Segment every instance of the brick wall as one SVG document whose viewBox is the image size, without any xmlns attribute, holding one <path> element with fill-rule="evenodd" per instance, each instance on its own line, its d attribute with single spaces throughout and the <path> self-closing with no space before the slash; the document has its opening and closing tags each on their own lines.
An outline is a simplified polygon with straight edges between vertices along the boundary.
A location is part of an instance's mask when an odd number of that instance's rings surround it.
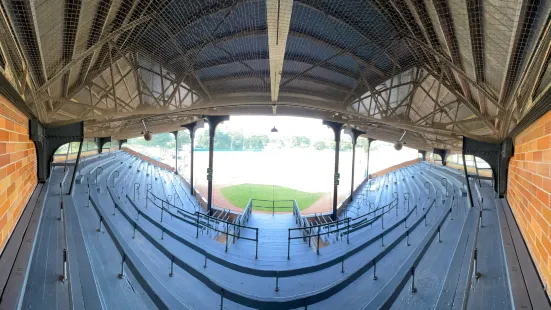
<svg viewBox="0 0 551 310">
<path fill-rule="evenodd" d="M 507 198 L 525 241 L 535 262 L 543 283 L 547 285 L 547 294 L 551 295 L 551 189 L 551 112 L 549 112 L 514 138 L 514 155 L 509 164 Z"/>
<path fill-rule="evenodd" d="M 29 138 L 28 120 L 26 116 L 22 113 L 6 99 L 0 95 L 0 253 L 1 253 L 17 222 L 24 208 L 37 184 L 36 154 L 34 144 Z"/>
</svg>

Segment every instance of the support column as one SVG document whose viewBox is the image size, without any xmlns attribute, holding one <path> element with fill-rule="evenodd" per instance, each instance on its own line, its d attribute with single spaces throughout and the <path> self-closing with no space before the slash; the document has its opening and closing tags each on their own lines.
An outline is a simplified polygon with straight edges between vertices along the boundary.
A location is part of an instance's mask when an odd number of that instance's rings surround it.
<svg viewBox="0 0 551 310">
<path fill-rule="evenodd" d="M 209 215 L 212 215 L 212 189 L 213 167 L 213 161 L 214 141 L 215 133 L 217 125 L 224 121 L 229 120 L 229 116 L 206 116 L 206 119 L 209 124 L 209 166 L 207 169 L 208 193 L 207 202 L 207 208 Z"/>
<path fill-rule="evenodd" d="M 58 148 L 64 144 L 72 142 L 82 142 L 84 138 L 83 122 L 57 127 L 45 128 L 37 119 L 30 119 L 30 138 L 35 144 L 37 156 L 37 161 L 38 181 L 44 183 L 49 176 L 51 163 L 55 152 Z"/>
<path fill-rule="evenodd" d="M 344 125 L 341 123 L 323 120 L 323 124 L 333 129 L 335 136 L 335 158 L 334 181 L 333 205 L 332 212 L 332 220 L 336 221 L 337 217 L 337 210 L 338 190 L 339 180 L 340 176 L 338 166 L 339 168 L 339 159 L 340 143 L 341 131 Z"/>
<path fill-rule="evenodd" d="M 111 137 L 99 137 L 101 138 L 96 138 L 96 143 L 98 147 L 98 154 L 101 154 L 102 152 L 103 147 L 106 143 L 111 142 Z"/>
<path fill-rule="evenodd" d="M 494 180 L 494 189 L 501 199 L 505 195 L 507 183 L 508 167 L 510 159 L 513 155 L 513 146 L 512 139 L 508 138 L 500 143 L 492 143 L 479 141 L 464 137 L 463 140 L 462 155 L 471 155 L 483 159 L 491 168 Z M 465 167 L 464 168 L 466 171 L 466 163 L 464 162 Z"/>
<path fill-rule="evenodd" d="M 350 201 L 354 200 L 353 199 L 354 185 L 355 165 L 355 152 L 356 154 L 355 148 L 357 143 L 357 139 L 358 139 L 360 135 L 365 134 L 365 132 L 354 129 L 351 129 L 350 134 L 352 138 L 352 165 L 351 178 L 351 182 Z"/>
<path fill-rule="evenodd" d="M 127 143 L 127 139 L 122 139 L 124 140 L 118 140 L 118 149 L 121 150 L 122 148 L 122 144 Z"/>
<path fill-rule="evenodd" d="M 77 157 L 75 161 L 75 164 L 71 180 L 68 196 L 72 194 L 72 192 L 75 180 L 76 173 L 80 162 L 80 158 L 83 144 L 84 143 L 84 139 L 82 139 L 79 144 L 79 147 Z"/>
<path fill-rule="evenodd" d="M 465 154 L 463 152 L 462 156 L 463 160 L 463 164 L 465 177 L 468 194 L 469 201 L 470 205 L 470 207 L 472 207 L 474 206 L 473 201 L 471 189 L 470 185 L 468 172 L 466 164 Z"/>
<path fill-rule="evenodd" d="M 367 169 L 366 167 L 367 173 L 367 177 L 366 177 L 369 182 L 369 172 L 370 154 L 370 147 L 372 142 L 376 140 L 377 139 L 369 138 L 368 139 L 367 159 Z"/>
<path fill-rule="evenodd" d="M 200 122 L 195 122 L 188 124 L 180 126 L 187 129 L 188 129 L 190 137 L 190 187 L 190 191 L 193 196 L 194 192 L 194 139 L 196 130 L 200 128 L 203 128 L 203 123 L 202 121 Z"/>
<path fill-rule="evenodd" d="M 418 153 L 422 155 L 422 161 L 426 161 L 426 151 L 422 150 L 418 150 Z"/>
<path fill-rule="evenodd" d="M 446 166 L 446 159 L 449 152 L 449 151 L 445 149 L 441 149 L 435 148 L 433 150 L 433 154 L 436 154 L 440 156 L 442 161 L 442 165 L 445 166 Z"/>
<path fill-rule="evenodd" d="M 178 131 L 172 131 L 174 132 L 170 132 L 174 135 L 175 139 L 175 169 L 174 174 L 178 174 Z"/>
</svg>

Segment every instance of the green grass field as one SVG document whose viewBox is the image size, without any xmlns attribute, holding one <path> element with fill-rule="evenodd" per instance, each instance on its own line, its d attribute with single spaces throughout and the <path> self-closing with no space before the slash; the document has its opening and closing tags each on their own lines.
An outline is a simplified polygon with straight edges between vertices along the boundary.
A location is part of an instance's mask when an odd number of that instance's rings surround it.
<svg viewBox="0 0 551 310">
<path fill-rule="evenodd" d="M 262 200 L 269 200 L 269 202 L 253 201 L 253 210 L 268 211 L 272 211 L 272 200 L 296 200 L 300 210 L 308 208 L 322 196 L 322 193 L 312 193 L 304 192 L 289 188 L 280 186 L 253 184 L 242 184 L 225 187 L 220 189 L 225 198 L 232 203 L 235 207 L 245 208 L 248 203 L 250 198 Z M 275 202 L 276 212 L 292 212 L 293 207 L 292 202 Z"/>
</svg>

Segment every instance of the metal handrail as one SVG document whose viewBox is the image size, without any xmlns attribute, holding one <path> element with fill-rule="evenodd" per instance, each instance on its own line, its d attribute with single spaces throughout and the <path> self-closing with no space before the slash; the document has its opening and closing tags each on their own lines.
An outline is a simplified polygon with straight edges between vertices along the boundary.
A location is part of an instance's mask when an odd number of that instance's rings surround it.
<svg viewBox="0 0 551 310">
<path fill-rule="evenodd" d="M 328 235 L 334 233 L 338 233 L 343 230 L 349 230 L 350 226 L 350 218 L 346 218 L 346 219 L 338 221 L 332 223 L 336 224 L 338 222 L 346 223 L 347 224 L 340 227 L 337 225 L 332 225 L 336 229 L 332 230 L 330 224 L 323 224 L 314 226 L 310 226 L 306 228 L 301 227 L 295 228 L 288 228 L 288 259 L 290 259 L 290 244 L 291 240 L 300 239 L 305 239 L 304 231 L 309 233 L 305 236 L 309 238 L 309 247 L 311 244 L 311 237 L 318 238 L 316 242 L 316 251 L 319 256 L 319 248 L 320 236 L 324 235 Z M 291 231 L 302 231 L 304 235 L 300 236 L 291 236 Z M 326 231 L 322 232 L 320 228 L 324 227 Z M 311 233 L 315 230 L 317 227 L 317 233 L 313 234 Z M 349 243 L 349 234 L 347 234 L 347 243 Z"/>
<path fill-rule="evenodd" d="M 172 266 L 175 264 L 185 270 L 194 268 L 182 260 L 176 255 L 164 247 L 163 245 L 137 224 L 137 221 L 129 217 L 125 214 L 125 218 L 136 228 L 157 248 L 170 260 L 171 270 L 170 274 L 172 277 L 173 271 Z M 296 271 L 280 271 L 274 270 L 258 271 L 257 269 L 258 274 L 253 272 L 251 268 L 244 267 L 241 271 L 245 273 L 256 274 L 262 277 L 276 277 L 276 291 L 278 286 L 278 279 L 282 277 L 288 277 L 297 275 Z M 367 242 L 360 247 L 353 250 L 333 259 L 329 262 L 324 264 L 321 270 L 337 264 L 341 264 L 344 271 L 344 263 L 345 259 L 353 255 L 373 242 L 376 238 L 372 239 Z M 224 264 L 225 260 L 208 254 L 208 253 L 201 249 L 197 249 L 200 253 L 205 255 L 205 260 L 209 256 L 212 260 L 229 268 L 229 267 Z M 213 286 L 220 288 L 216 282 L 212 281 L 208 276 L 200 279 L 203 282 L 209 287 Z M 313 272 L 308 268 L 301 268 L 298 274 L 304 274 Z M 391 246 L 395 246 L 402 239 L 397 239 Z M 420 217 L 412 228 L 422 221 L 422 217 Z M 375 263 L 374 259 L 365 265 L 364 267 Z M 399 223 L 396 223 L 392 229 L 398 227 Z M 224 289 L 222 289 L 222 297 L 224 297 Z M 387 253 L 380 253 L 379 256 L 384 255 Z M 173 235 L 176 239 L 180 237 Z M 123 265 L 124 263 L 124 254 L 123 256 Z M 110 197 L 114 200 L 113 195 Z M 99 210 L 95 210 L 100 214 Z M 94 207 L 97 207 L 94 202 Z M 403 236 L 399 238 L 405 238 Z M 194 246 L 190 244 L 189 246 Z"/>
<path fill-rule="evenodd" d="M 251 199 L 252 207 L 270 208 L 268 205 L 268 207 L 257 205 L 255 207 L 254 203 L 255 201 L 258 202 L 271 202 L 272 204 L 271 209 L 272 207 L 272 215 L 276 214 L 275 213 L 275 209 L 286 209 L 289 207 L 287 206 L 277 206 L 276 208 L 275 204 L 278 202 L 290 202 L 294 204 L 295 202 L 295 200 L 271 200 L 255 199 Z"/>
<path fill-rule="evenodd" d="M 200 226 L 205 226 L 204 221 L 207 220 L 207 223 L 214 222 L 218 222 L 218 226 L 225 226 L 225 231 L 224 228 L 220 229 L 216 226 L 211 228 L 212 230 L 226 235 L 225 250 L 227 253 L 228 245 L 230 239 L 235 240 L 235 238 L 242 239 L 255 242 L 255 259 L 258 258 L 258 233 L 259 229 L 255 227 L 246 226 L 241 223 L 238 223 L 221 220 L 215 217 L 209 216 L 209 215 L 196 212 L 195 214 L 196 218 L 197 228 L 197 232 L 196 237 L 198 238 Z M 247 229 L 255 231 L 255 238 L 245 237 L 241 237 L 241 229 Z M 248 220 L 248 214 L 247 217 Z M 203 219 L 203 221 L 200 220 Z"/>
<path fill-rule="evenodd" d="M 239 214 L 235 222 L 239 224 L 239 225 L 243 225 L 247 222 L 248 222 L 252 209 L 252 199 L 250 199 L 248 203 L 243 212 L 244 213 Z M 241 227 L 238 227 L 233 229 L 237 232 L 237 238 L 241 237 L 240 236 L 241 230 Z M 234 242 L 235 244 L 235 239 L 236 237 L 232 237 L 233 244 Z"/>
</svg>

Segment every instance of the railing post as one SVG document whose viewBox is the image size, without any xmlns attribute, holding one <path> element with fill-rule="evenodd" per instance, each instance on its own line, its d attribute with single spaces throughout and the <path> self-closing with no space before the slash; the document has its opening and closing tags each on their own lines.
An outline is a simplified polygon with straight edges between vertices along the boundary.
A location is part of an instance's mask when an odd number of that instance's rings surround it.
<svg viewBox="0 0 551 310">
<path fill-rule="evenodd" d="M 439 228 L 441 228 L 439 224 L 438 229 L 438 241 L 440 244 L 441 240 L 440 231 L 441 229 Z"/>
<path fill-rule="evenodd" d="M 376 263 L 377 263 L 375 259 L 373 261 L 373 280 L 377 280 L 378 279 L 376 275 Z"/>
<path fill-rule="evenodd" d="M 102 224 L 103 218 L 100 214 L 99 221 L 99 228 L 95 231 L 99 232 L 102 232 Z"/>
<path fill-rule="evenodd" d="M 474 264 L 475 278 L 478 280 L 480 278 L 481 274 L 478 270 L 478 262 L 477 264 L 478 256 L 478 250 L 479 249 L 475 248 L 474 253 Z"/>
<path fill-rule="evenodd" d="M 416 289 L 415 284 L 415 265 L 413 265 L 411 269 L 412 282 L 411 283 L 411 292 L 414 293 L 418 290 Z"/>
<path fill-rule="evenodd" d="M 275 292 L 279 292 L 279 271 L 276 271 L 276 283 Z"/>
<path fill-rule="evenodd" d="M 60 214 L 58 219 L 59 221 L 63 221 L 63 217 L 64 207 L 62 196 L 62 185 L 60 182 Z"/>
<path fill-rule="evenodd" d="M 197 211 L 196 215 L 197 215 L 196 221 L 196 225 L 197 229 L 196 238 L 198 238 L 199 234 L 199 214 Z"/>
<path fill-rule="evenodd" d="M 227 252 L 228 248 L 229 232 L 229 224 L 230 223 L 226 222 L 226 233 L 225 252 Z"/>
<path fill-rule="evenodd" d="M 134 223 L 133 234 L 132 238 L 135 239 L 137 225 L 138 224 Z"/>
<path fill-rule="evenodd" d="M 341 256 L 341 273 L 344 273 L 344 256 L 345 255 Z"/>
<path fill-rule="evenodd" d="M 62 274 L 59 278 L 61 282 L 65 282 L 65 281 L 67 277 L 67 250 L 65 249 L 63 249 L 63 267 Z"/>
<path fill-rule="evenodd" d="M 221 295 L 220 293 L 221 299 L 220 306 L 220 310 L 223 310 L 223 306 L 224 294 L 224 290 L 222 287 L 221 291 Z"/>
<path fill-rule="evenodd" d="M 334 223 L 336 223 L 336 239 L 338 242 L 339 237 L 338 239 L 339 231 L 339 222 L 338 220 Z"/>
<path fill-rule="evenodd" d="M 169 276 L 172 277 L 173 277 L 173 272 L 174 260 L 174 258 L 175 260 L 174 255 L 172 255 L 171 264 Z"/>
<path fill-rule="evenodd" d="M 480 210 L 479 213 L 479 229 L 481 229 L 483 227 L 482 222 L 482 210 Z"/>
<path fill-rule="evenodd" d="M 348 218 L 347 223 L 347 244 L 349 244 L 349 240 L 350 232 L 349 234 L 350 226 L 350 218 Z"/>
<path fill-rule="evenodd" d="M 410 246 L 409 239 L 409 228 L 406 233 L 407 234 L 406 239 L 406 245 L 409 246 Z"/>
<path fill-rule="evenodd" d="M 290 258 L 290 248 L 291 234 L 291 230 L 289 227 L 288 232 L 288 261 Z"/>
<path fill-rule="evenodd" d="M 165 201 L 161 200 L 161 213 L 160 222 L 163 222 L 164 206 L 164 202 Z"/>
<path fill-rule="evenodd" d="M 318 226 L 317 239 L 317 255 L 319 255 L 320 241 L 321 234 L 320 236 L 320 234 L 321 226 Z"/>
<path fill-rule="evenodd" d="M 124 274 L 124 263 L 126 258 L 126 254 L 124 253 L 123 252 L 121 266 L 121 271 L 118 275 L 118 278 L 121 279 L 123 278 Z"/>
<path fill-rule="evenodd" d="M 258 240 L 259 242 L 258 237 L 258 228 L 255 229 L 256 233 L 256 244 L 255 255 L 255 259 L 258 259 Z"/>
</svg>

